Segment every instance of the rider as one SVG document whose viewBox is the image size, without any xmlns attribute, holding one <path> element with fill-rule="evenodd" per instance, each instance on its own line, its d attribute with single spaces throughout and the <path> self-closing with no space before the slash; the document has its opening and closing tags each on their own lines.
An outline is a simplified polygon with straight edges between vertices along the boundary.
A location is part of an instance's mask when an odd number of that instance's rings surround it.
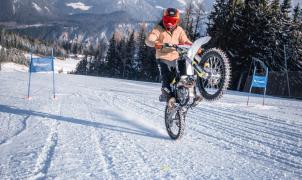
<svg viewBox="0 0 302 180">
<path fill-rule="evenodd" d="M 181 75 L 186 75 L 186 64 L 185 60 L 181 60 L 177 61 L 179 57 L 179 53 L 175 49 L 171 48 L 166 48 L 162 45 L 167 44 L 185 44 L 192 45 L 192 42 L 188 38 L 183 28 L 179 26 L 180 18 L 180 13 L 178 9 L 172 8 L 167 8 L 164 12 L 162 19 L 153 29 L 148 35 L 146 39 L 146 43 L 147 45 L 156 49 L 156 58 L 159 64 L 162 81 L 162 90 L 161 88 L 162 93 L 160 96 L 160 101 L 165 101 L 176 100 L 171 95 L 171 91 L 170 84 L 173 80 L 176 75 L 176 66 L 178 63 L 178 68 Z"/>
</svg>

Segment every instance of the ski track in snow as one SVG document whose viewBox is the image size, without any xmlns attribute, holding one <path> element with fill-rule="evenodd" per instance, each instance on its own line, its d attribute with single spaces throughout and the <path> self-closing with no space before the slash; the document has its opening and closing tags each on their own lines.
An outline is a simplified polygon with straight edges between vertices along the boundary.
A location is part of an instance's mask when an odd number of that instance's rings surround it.
<svg viewBox="0 0 302 180">
<path fill-rule="evenodd" d="M 48 74 L 35 74 L 32 89 L 32 100 L 26 100 L 27 73 L 0 73 L 0 147 L 0 179 L 176 179 L 302 179 L 302 101 L 281 99 L 268 97 L 266 101 L 267 106 L 261 107 L 261 97 L 251 97 L 251 107 L 246 106 L 246 94 L 231 92 L 218 102 L 214 103 L 203 102 L 199 107 L 189 111 L 186 121 L 187 127 L 184 138 L 179 141 L 170 140 L 165 130 L 164 119 L 164 104 L 157 101 L 160 90 L 160 84 L 104 78 L 69 75 L 57 75 L 57 99 L 52 101 Z"/>
<path fill-rule="evenodd" d="M 12 139 L 16 137 L 20 134 L 26 129 L 27 125 L 27 120 L 30 116 L 31 115 L 27 115 L 23 120 L 20 120 L 20 121 L 22 125 L 22 127 L 18 130 L 10 137 L 1 141 L 0 143 L 0 147 L 3 144 L 12 142 Z M 8 126 L 10 126 L 11 118 L 11 116 L 9 116 L 8 122 Z"/>
</svg>

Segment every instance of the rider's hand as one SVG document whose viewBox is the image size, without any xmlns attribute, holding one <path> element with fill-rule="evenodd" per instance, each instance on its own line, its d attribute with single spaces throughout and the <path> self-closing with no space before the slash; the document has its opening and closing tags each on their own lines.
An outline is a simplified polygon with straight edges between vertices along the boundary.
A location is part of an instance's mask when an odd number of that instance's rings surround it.
<svg viewBox="0 0 302 180">
<path fill-rule="evenodd" d="M 200 55 L 205 51 L 203 50 L 205 49 L 199 48 L 197 54 Z"/>
<path fill-rule="evenodd" d="M 163 48 L 163 44 L 162 43 L 156 42 L 155 45 L 155 49 L 162 49 Z"/>
<path fill-rule="evenodd" d="M 173 46 L 173 44 L 169 43 L 164 43 L 164 47 L 168 48 L 172 48 Z"/>
</svg>

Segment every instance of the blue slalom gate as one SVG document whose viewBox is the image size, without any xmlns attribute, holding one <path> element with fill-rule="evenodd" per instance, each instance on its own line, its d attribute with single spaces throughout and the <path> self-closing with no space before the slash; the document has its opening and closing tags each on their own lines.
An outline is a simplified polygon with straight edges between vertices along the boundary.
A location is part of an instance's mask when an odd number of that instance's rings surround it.
<svg viewBox="0 0 302 180">
<path fill-rule="evenodd" d="M 30 59 L 29 76 L 28 87 L 28 91 L 27 98 L 30 99 L 31 81 L 32 73 L 47 72 L 52 72 L 53 93 L 53 97 L 55 100 L 56 96 L 55 89 L 55 84 L 54 67 L 54 59 L 55 59 L 53 55 L 53 50 L 52 48 L 52 52 L 51 56 L 47 57 L 37 58 L 33 58 L 31 52 Z"/>
<path fill-rule="evenodd" d="M 252 88 L 262 88 L 264 89 L 263 100 L 263 106 L 264 104 L 266 94 L 266 90 L 268 81 L 268 67 L 265 65 L 266 64 L 258 59 L 254 58 L 253 61 L 254 68 L 252 80 L 251 85 L 249 91 L 248 99 L 247 102 L 247 106 L 249 103 L 250 95 L 252 91 Z M 261 70 L 265 73 L 263 73 L 260 75 L 257 74 L 257 65 L 258 63 L 261 67 Z"/>
</svg>

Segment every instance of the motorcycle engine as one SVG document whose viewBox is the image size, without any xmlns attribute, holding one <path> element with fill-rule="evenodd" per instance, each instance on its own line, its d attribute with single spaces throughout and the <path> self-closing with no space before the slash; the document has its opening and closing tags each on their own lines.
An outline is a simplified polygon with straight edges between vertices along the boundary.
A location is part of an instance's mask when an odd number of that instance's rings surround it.
<svg viewBox="0 0 302 180">
<path fill-rule="evenodd" d="M 178 86 L 177 93 L 177 99 L 179 103 L 181 106 L 185 106 L 188 102 L 190 98 L 189 95 L 189 89 L 183 86 L 179 87 Z"/>
</svg>

